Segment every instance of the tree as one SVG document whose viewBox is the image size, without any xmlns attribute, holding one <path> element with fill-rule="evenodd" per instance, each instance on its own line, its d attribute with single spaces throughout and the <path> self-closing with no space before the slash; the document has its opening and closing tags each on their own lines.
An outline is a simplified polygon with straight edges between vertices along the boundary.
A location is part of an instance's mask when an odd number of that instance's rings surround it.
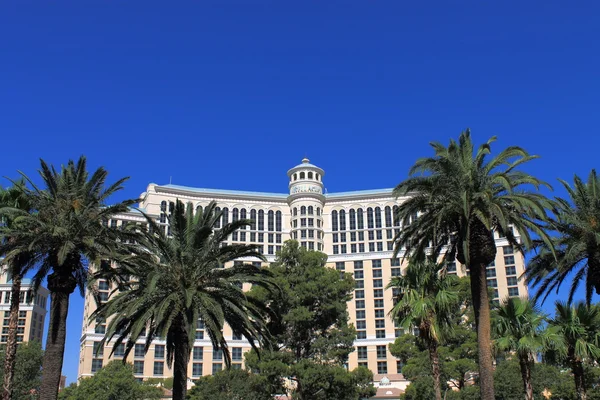
<svg viewBox="0 0 600 400">
<path fill-rule="evenodd" d="M 98 400 L 146 400 L 161 399 L 162 393 L 160 388 L 144 383 L 138 382 L 134 376 L 132 365 L 123 363 L 122 361 L 114 360 L 109 363 L 99 371 L 89 378 L 85 378 L 80 381 L 79 385 L 73 384 L 61 391 L 58 397 L 61 400 L 87 400 L 91 399 Z"/>
<path fill-rule="evenodd" d="M 272 400 L 273 397 L 265 384 L 266 379 L 261 376 L 242 369 L 230 369 L 230 370 L 219 371 L 216 375 L 203 377 L 196 381 L 194 386 L 188 393 L 187 400 L 201 400 L 205 399 L 218 400 Z"/>
<path fill-rule="evenodd" d="M 375 393 L 372 384 L 372 372 L 360 369 L 349 372 L 345 367 L 349 353 L 354 350 L 353 345 L 356 334 L 354 327 L 348 323 L 347 303 L 351 298 L 354 282 L 349 274 L 340 275 L 339 271 L 326 268 L 327 256 L 320 252 L 306 250 L 295 241 L 286 242 L 269 269 L 279 290 L 270 292 L 256 286 L 248 294 L 255 300 L 269 304 L 273 317 L 269 321 L 268 326 L 275 343 L 272 351 L 262 351 L 259 358 L 254 351 L 246 355 L 246 365 L 267 379 L 272 395 L 290 392 L 296 399 L 305 400 L 337 399 L 342 400 L 358 399 L 358 396 L 370 397 Z"/>
<path fill-rule="evenodd" d="M 574 275 L 569 292 L 568 303 L 572 302 L 575 293 L 583 280 L 584 284 L 587 305 L 591 304 L 593 291 L 600 295 L 600 178 L 593 169 L 585 182 L 575 174 L 573 188 L 567 182 L 560 180 L 569 195 L 570 199 L 557 198 L 556 218 L 550 221 L 548 227 L 556 232 L 550 244 L 543 242 L 539 242 L 539 252 L 530 260 L 526 271 L 528 282 L 535 286 L 540 286 L 535 298 L 543 296 L 544 301 L 553 288 L 558 290 L 567 277 Z"/>
<path fill-rule="evenodd" d="M 554 351 L 556 357 L 566 362 L 571 369 L 573 376 L 576 390 L 579 400 L 587 400 L 584 364 L 597 360 L 600 356 L 600 311 L 598 306 L 588 306 L 582 302 L 571 305 L 558 301 L 555 304 L 556 310 L 555 315 L 549 322 L 552 327 L 556 328 L 561 341 Z"/>
<path fill-rule="evenodd" d="M 498 350 L 514 352 L 519 362 L 521 377 L 526 400 L 534 400 L 534 394 L 532 382 L 532 372 L 536 355 L 546 352 L 559 339 L 557 327 L 545 327 L 546 317 L 531 300 L 518 298 L 506 298 L 495 310 L 495 344 Z"/>
<path fill-rule="evenodd" d="M 496 257 L 495 230 L 504 235 L 510 244 L 521 251 L 532 244 L 530 230 L 542 239 L 548 240 L 548 236 L 543 229 L 542 221 L 548 220 L 546 209 L 551 207 L 551 202 L 539 193 L 526 191 L 527 184 L 537 188 L 545 183 L 517 169 L 521 165 L 535 158 L 519 147 L 508 147 L 489 161 L 485 158 L 491 153 L 491 145 L 495 140 L 495 136 L 475 150 L 469 130 L 460 134 L 458 142 L 451 140 L 448 148 L 439 143 L 431 143 L 436 155 L 431 157 L 419 159 L 409 171 L 410 176 L 395 188 L 394 195 L 407 198 L 397 209 L 396 217 L 402 222 L 403 228 L 396 236 L 396 253 L 405 249 L 407 255 L 423 254 L 429 249 L 435 256 L 444 252 L 446 261 L 456 259 L 470 270 L 472 298 L 479 345 L 479 371 L 481 386 L 481 396 L 483 400 L 494 400 L 490 313 L 486 274 L 486 268 Z M 521 240 L 517 240 L 513 228 L 519 233 Z"/>
<path fill-rule="evenodd" d="M 22 279 L 28 270 L 33 267 L 33 254 L 26 252 L 22 252 L 7 262 L 7 272 L 11 281 L 11 289 L 10 312 L 5 356 L 2 400 L 10 400 L 12 397 L 17 346 L 17 330 L 21 287 Z M 30 202 L 24 194 L 23 188 L 25 183 L 22 179 L 14 184 L 11 188 L 6 189 L 0 188 L 0 243 L 11 242 L 11 230 L 15 218 L 28 213 L 32 211 Z M 1 249 L 0 255 L 3 255 Z"/>
<path fill-rule="evenodd" d="M 195 338 L 195 327 L 199 319 L 203 321 L 214 348 L 223 350 L 226 366 L 230 365 L 231 359 L 222 330 L 225 322 L 236 332 L 247 338 L 255 349 L 257 340 L 267 347 L 269 337 L 264 321 L 267 306 L 243 294 L 242 283 L 248 283 L 270 289 L 267 270 L 249 264 L 235 265 L 230 268 L 222 268 L 225 263 L 244 257 L 264 258 L 256 249 L 256 245 L 225 245 L 229 235 L 250 223 L 246 220 L 239 220 L 226 224 L 219 229 L 214 228 L 222 215 L 214 202 L 195 214 L 190 206 L 186 209 L 181 201 L 177 201 L 169 218 L 172 237 L 168 236 L 151 218 L 147 218 L 150 230 L 140 241 L 139 250 L 135 256 L 120 260 L 119 267 L 97 271 L 93 279 L 127 275 L 129 280 L 122 285 L 123 292 L 117 293 L 95 311 L 91 318 L 112 318 L 108 325 L 105 337 L 106 342 L 115 339 L 113 350 L 125 341 L 125 357 L 130 352 L 138 339 L 145 336 L 147 351 L 153 339 L 160 337 L 166 339 L 167 363 L 174 365 L 173 400 L 183 400 L 187 391 L 187 372 L 188 362 Z"/>
<path fill-rule="evenodd" d="M 128 237 L 127 231 L 108 227 L 107 222 L 111 217 L 127 211 L 138 200 L 128 200 L 109 205 L 106 200 L 121 189 L 126 177 L 106 187 L 107 171 L 101 167 L 89 176 L 86 159 L 83 155 L 76 163 L 71 160 L 58 171 L 41 159 L 40 173 L 45 188 L 38 187 L 27 176 L 23 175 L 32 188 L 20 187 L 35 212 L 15 219 L 11 233 L 11 240 L 0 249 L 8 261 L 33 253 L 37 268 L 33 281 L 36 287 L 46 278 L 50 296 L 49 328 L 44 358 L 40 400 L 56 400 L 62 369 L 66 335 L 66 324 L 70 295 L 78 286 L 82 296 L 86 285 L 88 263 L 98 263 L 102 259 L 111 259 Z"/>
<path fill-rule="evenodd" d="M 393 278 L 386 288 L 395 288 L 399 293 L 396 297 L 396 303 L 390 313 L 393 320 L 398 321 L 399 325 L 406 329 L 418 328 L 420 338 L 427 347 L 431 366 L 436 400 L 442 400 L 440 380 L 440 362 L 438 348 L 443 337 L 452 325 L 451 318 L 453 313 L 459 306 L 459 300 L 456 277 L 447 275 L 443 267 L 430 260 L 421 262 L 411 261 L 405 271 L 404 275 Z"/>
<path fill-rule="evenodd" d="M 43 351 L 40 342 L 27 342 L 22 343 L 17 346 L 15 367 L 14 372 L 14 382 L 11 397 L 12 400 L 23 400 L 36 399 L 39 392 L 41 377 L 41 368 L 43 356 Z M 2 348 L 2 353 L 6 352 L 5 348 Z M 0 354 L 3 359 L 5 354 Z"/>
</svg>

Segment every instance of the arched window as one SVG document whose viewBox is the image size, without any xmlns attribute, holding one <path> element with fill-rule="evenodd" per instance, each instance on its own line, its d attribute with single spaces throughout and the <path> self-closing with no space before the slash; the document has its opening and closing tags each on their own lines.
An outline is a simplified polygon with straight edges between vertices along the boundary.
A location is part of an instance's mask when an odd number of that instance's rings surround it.
<svg viewBox="0 0 600 400">
<path fill-rule="evenodd" d="M 308 172 L 308 179 L 313 179 L 313 173 L 312 172 Z"/>
<path fill-rule="evenodd" d="M 274 212 L 273 210 L 269 210 L 268 212 L 268 216 L 267 227 L 268 231 L 274 231 Z"/>
<path fill-rule="evenodd" d="M 364 220 L 362 207 L 357 210 L 357 223 L 358 229 L 364 229 Z"/>
<path fill-rule="evenodd" d="M 224 226 L 229 223 L 229 211 L 227 207 L 224 207 L 222 211 L 223 212 L 222 219 L 223 226 Z"/>
<path fill-rule="evenodd" d="M 282 213 L 281 211 L 277 211 L 275 217 L 276 215 L 276 229 L 274 229 L 278 232 L 281 232 L 282 230 Z"/>
<path fill-rule="evenodd" d="M 255 230 L 256 228 L 256 222 L 257 214 L 256 210 L 252 209 L 250 212 L 250 220 L 252 221 L 251 226 L 251 230 Z"/>
<path fill-rule="evenodd" d="M 186 212 L 192 212 L 193 210 L 193 206 L 192 202 L 188 202 L 186 206 Z"/>
<path fill-rule="evenodd" d="M 259 231 L 263 231 L 264 229 L 264 209 L 263 211 L 262 209 L 258 211 L 258 229 Z"/>
<path fill-rule="evenodd" d="M 331 214 L 332 230 L 333 231 L 337 231 L 338 229 L 338 212 L 335 210 L 333 210 Z"/>
<path fill-rule="evenodd" d="M 199 204 L 196 208 L 196 214 L 202 213 L 203 211 L 203 207 L 200 205 Z"/>
<path fill-rule="evenodd" d="M 216 219 L 215 223 L 214 228 L 220 228 L 221 226 L 221 217 L 220 217 Z M 219 215 L 221 210 L 220 207 L 215 207 L 215 215 Z"/>
<path fill-rule="evenodd" d="M 376 207 L 375 210 L 375 227 L 377 228 L 381 228 L 382 226 L 381 209 L 380 207 Z"/>
<path fill-rule="evenodd" d="M 166 212 L 167 208 L 167 202 L 165 201 L 161 201 L 160 209 L 162 212 Z"/>
<path fill-rule="evenodd" d="M 400 206 L 394 205 L 393 208 L 393 214 L 394 226 L 399 227 L 400 225 L 400 220 L 398 215 L 399 207 Z"/>
<path fill-rule="evenodd" d="M 172 213 L 173 212 L 175 207 L 175 203 L 173 202 L 169 202 L 169 213 Z"/>
<path fill-rule="evenodd" d="M 346 225 L 345 210 L 340 210 L 339 213 L 339 225 L 340 231 L 345 231 L 346 229 Z"/>
<path fill-rule="evenodd" d="M 313 215 L 313 210 L 314 212 L 313 206 L 308 206 L 307 211 L 308 215 Z"/>
<path fill-rule="evenodd" d="M 315 179 L 318 180 L 320 179 L 320 177 L 319 173 L 315 173 Z"/>
<path fill-rule="evenodd" d="M 298 211 L 297 207 L 294 207 L 293 210 L 293 215 L 294 217 L 297 216 Z"/>
<path fill-rule="evenodd" d="M 370 228 L 374 228 L 374 219 L 373 210 L 370 206 L 367 210 L 367 227 Z"/>
<path fill-rule="evenodd" d="M 316 215 L 319 216 L 321 215 L 321 211 L 320 207 L 317 207 L 316 210 Z"/>
<path fill-rule="evenodd" d="M 232 211 L 232 222 L 235 222 L 239 220 L 239 212 L 238 208 L 234 208 Z"/>
<path fill-rule="evenodd" d="M 294 173 L 293 176 L 293 180 L 296 181 L 297 179 L 297 173 Z"/>
<path fill-rule="evenodd" d="M 301 215 L 306 215 L 306 206 L 301 206 Z"/>
<path fill-rule="evenodd" d="M 300 172 L 299 176 L 301 180 L 302 179 L 305 179 L 305 174 L 304 172 Z"/>
<path fill-rule="evenodd" d="M 385 223 L 386 227 L 391 227 L 392 225 L 391 208 L 390 206 L 386 206 L 385 209 Z"/>
<path fill-rule="evenodd" d="M 356 228 L 356 212 L 354 209 L 350 209 L 349 214 L 349 226 L 350 230 L 355 230 Z"/>
<path fill-rule="evenodd" d="M 166 223 L 166 215 L 165 213 L 161 213 L 159 219 L 160 223 Z"/>
<path fill-rule="evenodd" d="M 242 220 L 246 220 L 247 218 L 247 212 L 245 208 L 242 208 L 240 211 L 240 219 Z M 243 229 L 247 229 L 247 226 L 245 226 L 241 228 Z"/>
</svg>

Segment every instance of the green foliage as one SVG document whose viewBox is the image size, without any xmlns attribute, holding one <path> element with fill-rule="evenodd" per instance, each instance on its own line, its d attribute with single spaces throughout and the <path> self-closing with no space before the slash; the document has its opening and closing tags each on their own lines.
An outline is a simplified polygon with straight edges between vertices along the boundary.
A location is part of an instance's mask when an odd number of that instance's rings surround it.
<svg viewBox="0 0 600 400">
<path fill-rule="evenodd" d="M 160 399 L 162 392 L 160 389 L 154 386 L 138 382 L 133 375 L 133 367 L 129 364 L 123 364 L 123 362 L 115 360 L 109 363 L 92 377 L 82 379 L 78 385 L 72 384 L 59 393 L 59 400 L 87 400 L 91 399 L 98 400 L 145 400 Z"/>
<path fill-rule="evenodd" d="M 600 294 L 600 178 L 593 169 L 585 182 L 578 176 L 574 175 L 574 187 L 570 186 L 567 182 L 560 180 L 569 195 L 569 199 L 556 198 L 557 206 L 555 212 L 556 218 L 548 222 L 548 228 L 554 231 L 551 243 L 539 242 L 539 250 L 529 263 L 526 271 L 528 282 L 534 286 L 540 286 L 535 296 L 545 298 L 554 289 L 558 290 L 568 277 L 572 279 L 568 300 L 571 304 L 574 295 L 580 285 L 584 283 L 587 304 L 590 305 L 593 291 Z"/>
<path fill-rule="evenodd" d="M 344 366 L 349 353 L 354 350 L 353 345 L 356 334 L 354 327 L 348 324 L 347 302 L 351 299 L 354 283 L 349 273 L 341 277 L 338 271 L 324 267 L 327 259 L 325 254 L 304 249 L 295 241 L 287 241 L 269 270 L 280 291 L 270 291 L 255 286 L 248 295 L 253 298 L 269 304 L 273 317 L 267 324 L 276 344 L 272 351 L 262 351 L 259 357 L 253 352 L 246 355 L 246 363 L 251 369 L 267 379 L 266 385 L 272 394 L 279 394 L 289 390 L 295 398 L 316 400 L 325 399 L 350 400 L 373 393 L 371 372 L 360 369 L 350 372 Z M 293 387 L 285 384 L 291 382 Z"/>
<path fill-rule="evenodd" d="M 43 356 L 43 351 L 39 342 L 27 342 L 18 345 L 16 357 L 13 393 L 12 399 L 15 400 L 38 398 L 34 396 L 39 390 L 41 378 L 41 368 Z M 0 359 L 3 363 L 0 372 L 0 382 L 3 379 L 4 363 L 5 356 L 3 347 L 0 352 Z"/>
<path fill-rule="evenodd" d="M 433 379 L 430 375 L 428 376 L 421 376 L 414 379 L 401 396 L 401 400 L 430 400 L 435 398 L 434 385 Z"/>
<path fill-rule="evenodd" d="M 171 390 L 173 387 L 173 377 L 168 377 L 170 378 L 146 378 L 144 382 L 149 385 L 157 386 L 161 386 L 167 389 Z"/>
<path fill-rule="evenodd" d="M 187 400 L 202 400 L 206 399 L 217 400 L 271 400 L 272 396 L 266 385 L 266 378 L 243 369 L 230 369 L 230 370 L 219 371 L 216 375 L 203 377 L 196 381 L 194 386 L 188 393 Z"/>
</svg>

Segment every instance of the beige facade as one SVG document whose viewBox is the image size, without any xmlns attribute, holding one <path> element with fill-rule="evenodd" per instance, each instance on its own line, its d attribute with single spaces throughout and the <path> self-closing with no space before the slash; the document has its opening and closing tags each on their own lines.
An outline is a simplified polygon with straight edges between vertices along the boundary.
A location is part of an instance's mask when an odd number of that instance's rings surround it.
<svg viewBox="0 0 600 400">
<path fill-rule="evenodd" d="M 389 319 L 388 314 L 393 305 L 393 292 L 385 288 L 391 277 L 400 274 L 404 267 L 398 258 L 393 258 L 393 236 L 402 227 L 394 218 L 394 208 L 404 200 L 393 198 L 392 189 L 371 190 L 337 193 L 325 193 L 323 183 L 324 171 L 304 159 L 301 164 L 288 171 L 289 193 L 267 193 L 204 189 L 172 185 L 150 184 L 143 194 L 140 206 L 168 230 L 167 217 L 169 210 L 177 199 L 196 208 L 205 206 L 214 199 L 224 212 L 224 222 L 246 218 L 256 221 L 252 226 L 233 235 L 231 243 L 255 243 L 270 263 L 285 240 L 296 239 L 306 248 L 322 251 L 328 255 L 327 266 L 353 275 L 356 281 L 354 299 L 347 304 L 350 317 L 357 330 L 356 350 L 349 356 L 349 369 L 364 365 L 380 376 L 400 373 L 396 359 L 388 352 L 388 344 L 403 332 Z M 495 263 L 488 268 L 488 282 L 496 291 L 497 298 L 512 296 L 527 296 L 527 286 L 517 279 L 523 271 L 524 261 L 521 255 L 513 252 L 505 239 L 496 236 L 498 250 Z M 94 356 L 94 346 L 102 339 L 104 322 L 88 321 L 88 317 L 96 306 L 89 293 L 86 297 L 81 345 L 79 377 L 89 376 L 109 361 L 109 348 Z M 190 362 L 188 376 L 192 380 L 224 368 L 219 353 L 213 352 L 210 342 L 205 336 L 200 321 L 195 346 Z M 145 357 L 141 349 L 129 357 L 139 378 L 162 377 L 172 376 L 164 361 L 164 343 L 156 340 Z M 235 366 L 241 367 L 244 352 L 250 348 L 247 342 L 233 336 L 226 326 L 225 334 L 232 349 Z M 133 212 L 109 222 L 117 227 L 124 223 L 144 223 L 140 213 Z M 451 272 L 461 276 L 467 273 L 460 265 L 451 267 Z M 101 282 L 99 289 L 108 295 L 109 286 Z M 258 260 L 239 260 L 247 262 L 258 262 Z"/>
<path fill-rule="evenodd" d="M 39 287 L 37 293 L 33 293 L 31 281 L 28 279 L 23 279 L 20 295 L 19 317 L 17 331 L 17 343 L 32 341 L 42 342 L 45 319 L 47 311 L 46 307 L 49 293 L 47 289 L 43 287 Z M 0 277 L 0 315 L 2 315 L 2 332 L 0 336 L 0 344 L 5 344 L 7 340 L 10 311 L 10 302 L 12 281 L 4 269 Z"/>
</svg>

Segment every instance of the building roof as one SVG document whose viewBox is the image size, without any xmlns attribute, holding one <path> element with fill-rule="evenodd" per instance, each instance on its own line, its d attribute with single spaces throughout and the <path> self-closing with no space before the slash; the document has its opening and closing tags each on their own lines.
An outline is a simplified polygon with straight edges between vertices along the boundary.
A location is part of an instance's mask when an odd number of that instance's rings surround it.
<svg viewBox="0 0 600 400">
<path fill-rule="evenodd" d="M 311 164 L 309 159 L 305 157 L 302 161 L 302 163 L 297 165 L 292 168 L 288 170 L 287 175 L 289 176 L 295 171 L 299 169 L 308 168 L 312 169 L 318 172 L 324 177 L 325 173 L 323 169 L 313 164 Z"/>
<path fill-rule="evenodd" d="M 215 194 L 230 195 L 245 196 L 270 197 L 274 198 L 287 199 L 288 194 L 284 193 L 278 193 L 262 192 L 250 191 L 228 190 L 218 189 L 202 188 L 198 188 L 186 186 L 170 184 L 165 185 L 157 185 L 158 188 L 163 188 L 198 193 Z"/>
</svg>

